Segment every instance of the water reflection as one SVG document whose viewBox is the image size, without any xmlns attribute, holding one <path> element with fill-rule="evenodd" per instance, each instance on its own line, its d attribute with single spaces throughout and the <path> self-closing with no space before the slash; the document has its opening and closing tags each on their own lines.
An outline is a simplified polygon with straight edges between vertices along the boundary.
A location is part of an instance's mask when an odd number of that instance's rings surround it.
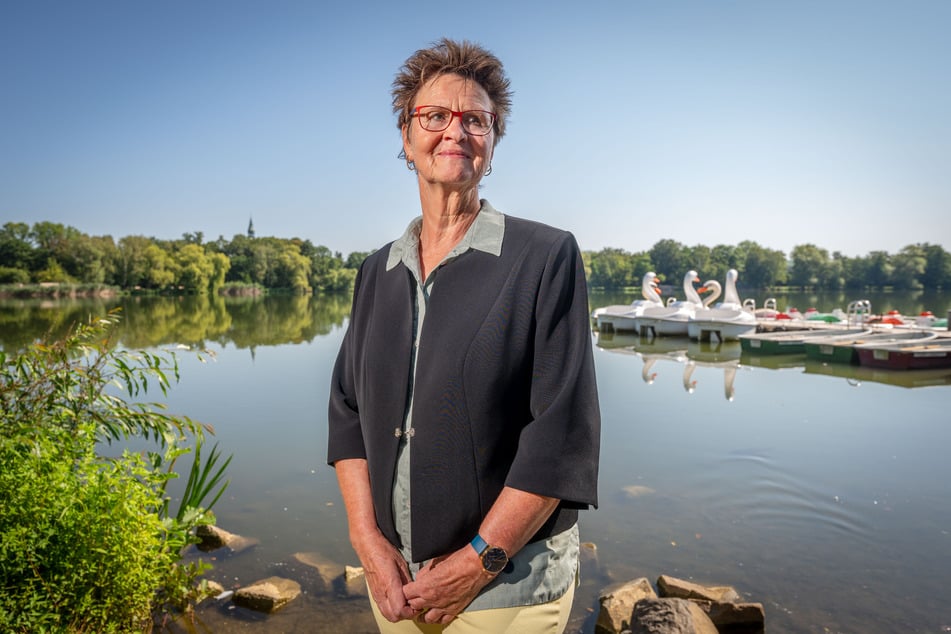
<svg viewBox="0 0 951 634">
<path fill-rule="evenodd" d="M 594 338 L 603 427 L 599 510 L 582 515 L 582 539 L 597 544 L 599 556 L 583 574 L 567 634 L 593 634 L 599 590 L 612 582 L 667 573 L 735 587 L 748 599 L 765 603 L 770 632 L 936 632 L 951 622 L 947 593 L 951 563 L 951 469 L 947 458 L 951 429 L 947 424 L 948 389 L 900 389 L 949 384 L 951 372 L 889 372 L 807 361 L 804 355 L 746 356 L 732 343 L 720 345 L 666 337 L 648 341 L 629 334 Z M 262 540 L 257 549 L 215 561 L 214 578 L 230 588 L 273 575 L 290 576 L 293 553 L 318 553 L 341 566 L 355 563 L 335 475 L 326 464 L 326 407 L 332 367 L 350 308 L 348 297 L 192 298 L 0 303 L 0 344 L 9 349 L 121 304 L 121 343 L 134 347 L 185 344 L 213 349 L 218 362 L 202 364 L 192 355 L 181 355 L 182 382 L 169 392 L 168 410 L 214 425 L 222 449 L 236 456 L 229 470 L 230 487 L 215 510 L 222 528 Z M 333 633 L 374 631 L 365 598 L 319 582 L 288 607 L 266 617 L 215 603 L 165 632 Z"/>
<path fill-rule="evenodd" d="M 19 300 L 3 302 L 0 308 L 0 347 L 6 350 L 17 349 L 27 343 L 63 333 L 72 325 L 119 308 L 121 319 L 117 332 L 117 342 L 125 347 L 137 349 L 180 344 L 203 350 L 211 343 L 253 350 L 257 347 L 308 342 L 341 326 L 349 311 L 349 296 L 294 296 L 230 297 L 197 295 L 178 297 L 136 296 L 106 299 L 94 298 L 79 300 Z"/>
<path fill-rule="evenodd" d="M 863 383 L 870 382 L 880 383 L 907 388 L 913 388 L 951 385 L 951 368 L 911 370 L 893 370 L 873 368 L 864 366 L 833 363 L 828 363 L 807 358 L 804 363 L 804 372 L 810 374 L 817 374 L 844 379 L 847 384 L 859 388 Z"/>
<path fill-rule="evenodd" d="M 643 359 L 641 378 L 648 385 L 653 384 L 666 368 L 664 363 L 683 364 L 680 375 L 684 390 L 689 394 L 695 393 L 699 380 L 694 375 L 697 367 L 723 368 L 723 392 L 726 399 L 731 402 L 735 396 L 734 384 L 740 363 L 741 348 L 738 342 L 701 342 L 682 337 L 642 337 L 636 334 L 619 332 L 596 333 L 596 347 L 611 353 L 636 355 Z"/>
<path fill-rule="evenodd" d="M 859 387 L 864 383 L 871 382 L 906 388 L 918 388 L 951 385 L 951 368 L 904 370 L 898 370 L 875 368 L 860 365 L 841 363 L 833 363 L 809 358 L 802 354 L 772 355 L 760 355 L 743 352 L 740 358 L 741 366 L 774 370 L 802 369 L 803 373 L 818 375 L 842 379 L 844 384 L 854 387 Z"/>
<path fill-rule="evenodd" d="M 679 371 L 684 390 L 690 395 L 698 389 L 698 380 L 695 376 L 696 367 L 723 368 L 723 391 L 725 399 L 732 402 L 736 395 L 737 370 L 759 368 L 777 370 L 800 368 L 806 373 L 843 379 L 847 385 L 858 387 L 867 382 L 881 383 L 906 388 L 913 388 L 951 385 L 951 368 L 916 370 L 890 370 L 843 363 L 831 363 L 807 358 L 805 354 L 769 355 L 751 354 L 742 350 L 739 342 L 700 342 L 682 337 L 642 337 L 634 333 L 595 332 L 595 346 L 609 353 L 634 355 L 642 359 L 641 380 L 650 386 L 662 375 L 678 372 L 675 366 L 682 366 Z"/>
</svg>

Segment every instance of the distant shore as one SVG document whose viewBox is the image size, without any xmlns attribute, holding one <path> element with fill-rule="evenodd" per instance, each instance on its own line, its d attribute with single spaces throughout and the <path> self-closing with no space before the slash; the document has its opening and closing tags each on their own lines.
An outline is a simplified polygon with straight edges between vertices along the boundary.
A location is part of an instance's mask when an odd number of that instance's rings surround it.
<svg viewBox="0 0 951 634">
<path fill-rule="evenodd" d="M 123 289 L 116 286 L 97 284 L 74 284 L 49 282 L 33 284 L 12 284 L 0 285 L 0 300 L 15 299 L 70 299 L 93 298 L 111 298 L 123 295 L 148 294 L 164 295 L 177 294 L 174 292 L 137 289 Z M 219 295 L 235 297 L 267 295 L 269 290 L 257 285 L 238 284 L 227 284 L 218 290 Z M 188 294 L 181 289 L 178 294 Z"/>
<path fill-rule="evenodd" d="M 117 296 L 122 293 L 119 287 L 96 284 L 73 284 L 51 283 L 39 283 L 37 284 L 17 284 L 0 286 L 0 299 L 22 299 L 45 298 L 55 299 L 66 298 L 82 298 L 97 297 L 104 298 Z"/>
</svg>

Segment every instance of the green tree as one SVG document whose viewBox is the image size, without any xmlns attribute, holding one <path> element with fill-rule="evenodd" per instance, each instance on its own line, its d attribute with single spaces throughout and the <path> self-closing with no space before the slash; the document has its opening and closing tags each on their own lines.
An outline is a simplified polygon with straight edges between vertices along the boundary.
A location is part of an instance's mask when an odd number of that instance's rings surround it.
<svg viewBox="0 0 951 634">
<path fill-rule="evenodd" d="M 346 268 L 334 269 L 324 282 L 323 290 L 330 292 L 334 292 L 343 293 L 352 290 L 355 280 L 357 272 L 355 269 Z"/>
<path fill-rule="evenodd" d="M 720 244 L 715 246 L 710 250 L 709 267 L 707 270 L 696 269 L 704 280 L 709 279 L 715 279 L 722 282 L 725 280 L 727 272 L 731 269 L 735 269 L 742 274 L 743 270 L 742 262 L 739 261 L 735 247 L 727 245 Z"/>
<path fill-rule="evenodd" d="M 794 285 L 815 288 L 822 288 L 826 281 L 829 262 L 829 255 L 827 251 L 812 244 L 805 244 L 794 247 L 791 254 L 790 282 Z"/>
<path fill-rule="evenodd" d="M 344 267 L 351 269 L 358 270 L 364 260 L 373 252 L 361 252 L 351 252 L 347 257 L 344 263 Z"/>
<path fill-rule="evenodd" d="M 36 272 L 35 277 L 37 282 L 44 283 L 74 284 L 78 281 L 69 275 L 60 263 L 53 257 L 49 257 L 46 263 L 46 267 Z"/>
<path fill-rule="evenodd" d="M 154 289 L 162 289 L 171 286 L 176 280 L 178 276 L 178 266 L 172 255 L 156 243 L 152 243 L 145 248 L 146 273 L 143 286 Z"/>
<path fill-rule="evenodd" d="M 713 250 L 709 247 L 705 245 L 696 245 L 686 249 L 688 268 L 695 270 L 705 279 L 709 279 L 716 276 L 717 271 L 713 265 Z"/>
<path fill-rule="evenodd" d="M 663 239 L 654 244 L 649 251 L 650 258 L 654 265 L 656 273 L 668 282 L 680 280 L 691 267 L 688 250 L 682 243 L 669 239 Z"/>
<path fill-rule="evenodd" d="M 63 259 L 68 256 L 70 243 L 80 232 L 76 229 L 62 224 L 45 221 L 34 223 L 29 236 L 35 245 L 33 261 L 35 267 L 45 266 L 45 270 L 55 270 L 60 267 L 65 271 Z M 55 261 L 59 267 L 51 266 L 51 261 Z M 59 280 L 41 280 L 45 281 L 61 281 Z M 76 281 L 71 277 L 69 281 Z"/>
<path fill-rule="evenodd" d="M 864 259 L 863 274 L 861 278 L 865 280 L 865 284 L 877 288 L 882 288 L 891 285 L 894 275 L 894 266 L 888 253 L 884 251 L 873 251 Z"/>
<path fill-rule="evenodd" d="M 926 288 L 935 289 L 939 288 L 943 289 L 947 289 L 951 288 L 951 253 L 948 253 L 942 246 L 925 243 L 920 246 L 924 253 L 927 262 L 925 271 L 920 280 Z"/>
<path fill-rule="evenodd" d="M 124 288 L 133 288 L 146 285 L 149 273 L 149 260 L 146 249 L 154 243 L 152 239 L 142 236 L 127 236 L 120 239 L 116 250 L 113 267 L 115 283 Z"/>
<path fill-rule="evenodd" d="M 300 253 L 299 246 L 290 242 L 284 242 L 276 252 L 272 264 L 268 287 L 290 289 L 298 293 L 308 293 L 312 290 L 309 281 L 310 261 Z"/>
<path fill-rule="evenodd" d="M 840 290 L 846 288 L 846 282 L 845 273 L 847 269 L 847 259 L 841 252 L 835 251 L 827 265 L 825 271 L 823 287 L 827 289 Z"/>
<path fill-rule="evenodd" d="M 116 248 L 111 236 L 92 237 L 80 232 L 68 236 L 61 246 L 61 252 L 56 256 L 71 277 L 83 283 L 94 284 L 101 284 L 113 278 L 116 253 Z"/>
<path fill-rule="evenodd" d="M 0 284 L 28 284 L 30 281 L 30 273 L 24 269 L 0 266 Z"/>
<path fill-rule="evenodd" d="M 0 230 L 0 267 L 23 270 L 28 273 L 31 269 L 31 265 L 33 258 L 33 246 L 30 240 L 30 229 L 26 223 L 18 222 L 6 222 Z"/>
<path fill-rule="evenodd" d="M 205 252 L 203 248 L 196 243 L 189 242 L 176 251 L 173 256 L 176 264 L 177 271 L 176 284 L 187 292 L 204 293 L 208 291 L 215 274 L 215 265 Z"/>
<path fill-rule="evenodd" d="M 308 250 L 311 263 L 310 278 L 310 283 L 312 287 L 321 291 L 331 291 L 340 284 L 341 279 L 337 273 L 343 268 L 343 263 L 340 258 L 334 255 L 329 248 L 319 245 Z"/>
<path fill-rule="evenodd" d="M 211 252 L 207 254 L 213 266 L 213 272 L 209 284 L 209 292 L 216 293 L 224 285 L 231 263 L 227 255 L 219 252 Z"/>
<path fill-rule="evenodd" d="M 587 259 L 590 270 L 589 283 L 593 287 L 616 288 L 630 287 L 636 285 L 639 281 L 636 277 L 633 268 L 633 262 L 630 253 L 621 249 L 611 248 L 605 248 L 598 252 L 588 254 Z"/>
<path fill-rule="evenodd" d="M 230 265 L 225 278 L 225 282 L 236 282 L 244 284 L 260 283 L 255 280 L 253 274 L 253 264 L 252 249 L 255 239 L 242 234 L 236 234 L 229 243 L 220 237 L 215 246 L 216 250 L 228 257 Z"/>
<path fill-rule="evenodd" d="M 894 287 L 904 289 L 921 289 L 925 287 L 921 281 L 927 270 L 928 259 L 924 249 L 919 245 L 908 245 L 892 258 L 894 266 Z"/>
<path fill-rule="evenodd" d="M 743 283 L 751 288 L 764 289 L 777 285 L 785 285 L 787 279 L 787 264 L 785 255 L 782 251 L 766 249 L 755 243 L 749 243 L 746 247 L 746 258 L 743 268 Z"/>
</svg>

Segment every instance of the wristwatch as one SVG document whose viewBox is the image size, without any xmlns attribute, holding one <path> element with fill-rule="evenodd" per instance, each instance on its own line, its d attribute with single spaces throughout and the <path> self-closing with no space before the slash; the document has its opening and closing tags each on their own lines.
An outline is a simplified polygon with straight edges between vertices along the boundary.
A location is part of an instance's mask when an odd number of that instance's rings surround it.
<svg viewBox="0 0 951 634">
<path fill-rule="evenodd" d="M 495 575 L 502 571 L 508 564 L 509 559 L 504 549 L 499 547 L 489 545 L 478 533 L 470 543 L 473 548 L 480 557 L 484 571 L 491 575 Z"/>
</svg>

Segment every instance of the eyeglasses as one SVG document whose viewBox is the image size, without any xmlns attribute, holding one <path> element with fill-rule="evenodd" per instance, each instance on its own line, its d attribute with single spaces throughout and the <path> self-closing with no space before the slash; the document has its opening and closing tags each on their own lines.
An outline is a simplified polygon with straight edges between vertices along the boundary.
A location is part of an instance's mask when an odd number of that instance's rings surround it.
<svg viewBox="0 0 951 634">
<path fill-rule="evenodd" d="M 495 113 L 482 110 L 453 111 L 445 107 L 426 105 L 416 107 L 413 116 L 418 119 L 422 128 L 432 132 L 440 132 L 448 128 L 453 117 L 459 117 L 463 128 L 467 134 L 479 136 L 487 135 L 492 129 L 496 117 Z"/>
</svg>

